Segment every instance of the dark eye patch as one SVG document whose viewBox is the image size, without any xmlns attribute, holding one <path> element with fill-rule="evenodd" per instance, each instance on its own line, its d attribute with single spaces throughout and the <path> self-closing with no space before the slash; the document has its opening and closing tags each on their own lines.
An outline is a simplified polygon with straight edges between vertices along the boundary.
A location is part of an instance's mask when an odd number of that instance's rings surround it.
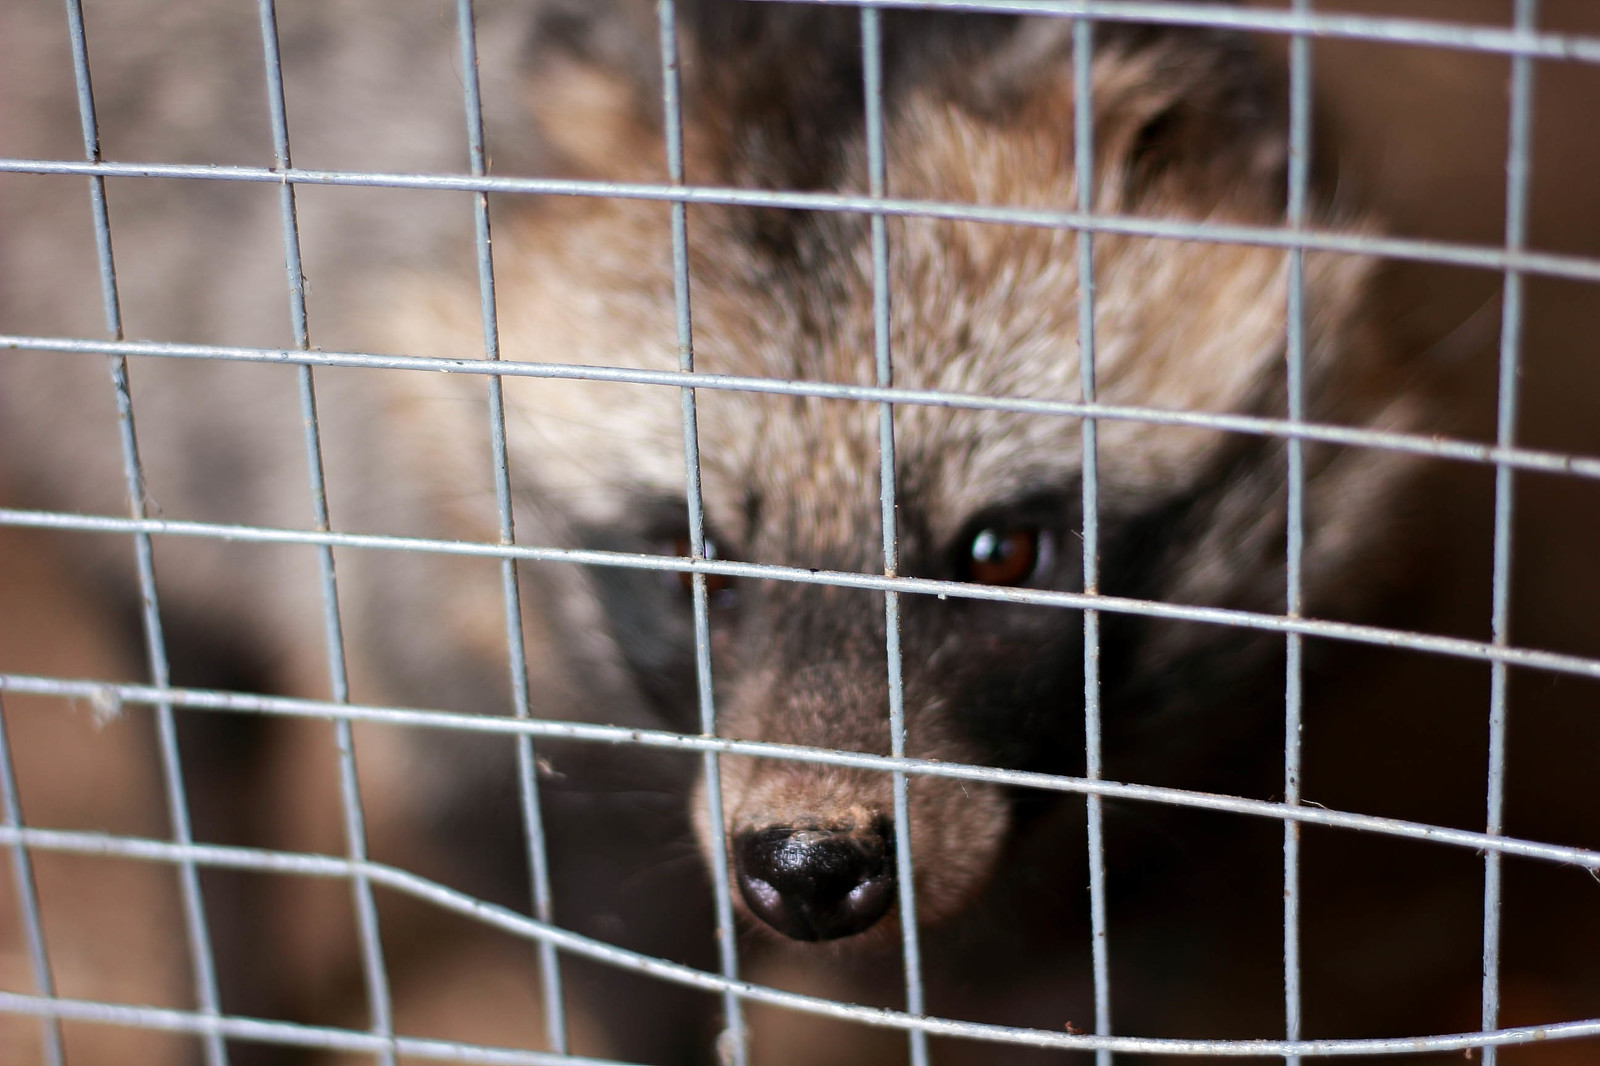
<svg viewBox="0 0 1600 1066">
<path fill-rule="evenodd" d="M 690 608 L 691 576 L 684 572 L 594 565 L 586 568 L 615 644 L 643 694 L 670 724 L 684 725 L 683 714 L 695 707 L 695 671 L 693 617 Z M 630 524 L 575 527 L 571 533 L 578 546 L 599 550 L 661 556 L 688 556 L 687 509 L 681 498 L 643 496 L 633 503 Z M 731 607 L 738 590 L 734 579 L 707 574 L 708 603 L 714 609 Z M 727 557 L 712 545 L 716 538 L 708 534 L 708 554 L 712 557 Z"/>
</svg>

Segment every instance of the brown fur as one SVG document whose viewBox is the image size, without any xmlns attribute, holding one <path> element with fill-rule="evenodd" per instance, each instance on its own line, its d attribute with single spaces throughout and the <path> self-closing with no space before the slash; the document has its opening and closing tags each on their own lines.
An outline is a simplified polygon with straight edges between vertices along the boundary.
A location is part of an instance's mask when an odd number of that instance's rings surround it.
<svg viewBox="0 0 1600 1066">
<path fill-rule="evenodd" d="M 898 198 L 1067 209 L 1075 205 L 1071 43 L 1062 21 L 979 20 L 971 37 L 940 32 L 940 20 L 889 20 L 888 186 Z M 1230 38 L 1103 30 L 1093 69 L 1097 211 L 1262 226 L 1283 221 L 1284 127 L 1258 66 Z M 894 382 L 902 387 L 1069 401 L 1079 399 L 1077 233 L 1059 229 L 896 217 L 888 222 Z M 1287 259 L 1281 249 L 1100 234 L 1094 238 L 1098 391 L 1103 402 L 1209 412 L 1281 413 Z M 1279 612 L 1283 605 L 1283 445 L 1204 430 L 1102 420 L 1098 458 L 1108 593 Z M 796 35 L 771 35 L 745 6 L 684 3 L 687 173 L 699 184 L 860 191 L 866 186 L 855 46 L 848 12 L 795 16 Z M 869 227 L 860 215 L 696 206 L 688 211 L 697 370 L 866 384 L 874 380 Z M 722 554 L 757 562 L 880 573 L 878 410 L 869 404 L 701 390 L 698 413 L 707 525 Z M 676 369 L 669 205 L 627 199 L 497 200 L 494 245 L 502 354 L 510 360 Z M 505 399 L 519 541 L 671 554 L 686 527 L 680 395 L 674 388 L 506 378 Z M 908 755 L 1072 772 L 1081 758 L 1078 613 L 904 598 Z M 481 377 L 322 369 L 317 374 L 336 527 L 486 542 L 497 537 Z M 733 738 L 888 752 L 883 606 L 875 593 L 751 580 L 713 621 L 718 733 Z M 148 361 L 134 366 L 135 396 L 155 509 L 171 517 L 303 527 L 309 519 L 292 378 L 282 368 Z M 901 404 L 895 409 L 902 574 L 945 578 L 973 523 L 1048 499 L 1042 521 L 1061 534 L 1045 587 L 1076 590 L 1081 426 L 1072 419 Z M 532 564 L 521 568 L 535 713 L 553 717 L 692 728 L 687 608 L 674 578 Z M 499 573 L 482 562 L 352 551 L 338 558 L 355 699 L 506 713 Z M 301 189 L 317 344 L 460 359 L 483 355 L 477 287 L 444 207 L 393 212 L 404 224 L 346 217 L 330 190 Z M 538 36 L 515 85 L 504 167 L 639 181 L 665 177 L 647 3 L 561 6 L 576 21 Z M 125 289 L 138 336 L 264 345 L 283 344 L 281 276 L 275 249 L 276 201 L 210 182 L 233 270 L 207 272 L 208 215 L 180 228 L 173 195 L 113 216 L 128 260 Z M 1193 767 L 1253 721 L 1248 686 L 1273 659 L 1233 632 L 1107 618 L 1108 750 L 1135 777 L 1153 765 Z M 103 368 L 86 359 L 8 353 L 0 368 L 6 458 L 25 504 L 117 513 L 122 507 Z M 204 541 L 157 547 L 164 605 L 249 637 L 284 688 L 320 695 L 325 671 L 311 554 L 238 550 Z M 1376 272 L 1359 257 L 1307 255 L 1307 381 L 1310 418 L 1398 430 L 1418 425 L 1422 410 L 1367 304 Z M 916 778 L 909 791 L 919 919 L 957 921 L 1000 870 L 1017 824 L 1011 797 L 991 785 Z M 1308 449 L 1306 588 L 1309 614 L 1346 609 L 1365 593 L 1348 575 L 1384 532 L 1377 521 L 1410 469 L 1392 455 Z M 3 307 L 7 331 L 94 335 L 93 287 L 86 242 L 60 247 L 56 190 L 17 184 L 7 196 Z M 887 775 L 731 756 L 722 762 L 729 833 L 775 825 L 870 826 L 890 808 Z M 443 741 L 375 754 L 396 824 L 437 826 L 478 817 L 486 780 L 503 781 L 507 753 Z M 377 140 L 412 165 L 458 170 L 458 144 Z M 1318 201 L 1315 225 L 1369 232 L 1372 222 Z M 127 589 L 125 545 L 101 565 Z M 360 143 L 307 137 L 340 160 Z M 399 260 L 379 275 L 348 270 L 351 261 Z"/>
<path fill-rule="evenodd" d="M 1076 235 L 1070 231 L 924 219 L 890 219 L 891 339 L 897 385 L 962 393 L 1064 399 L 1078 397 Z M 1103 402 L 1221 413 L 1281 411 L 1286 255 L 1271 248 L 1106 235 L 1095 238 L 1098 392 Z M 700 392 L 701 454 L 709 528 L 752 561 L 873 572 L 879 563 L 877 413 L 868 404 Z M 1284 148 L 1280 128 L 1263 118 L 1217 130 L 1228 91 L 1211 50 L 1178 38 L 1103 44 L 1095 60 L 1097 211 L 1267 226 L 1281 222 Z M 503 351 L 514 358 L 674 369 L 668 207 L 621 200 L 553 203 L 527 213 L 498 245 Z M 816 261 L 800 278 L 749 242 L 750 210 L 695 206 L 689 213 L 696 366 L 705 372 L 871 383 L 871 272 L 864 221 L 851 215 L 810 218 Z M 891 194 L 914 199 L 1050 207 L 1074 205 L 1070 42 L 1060 26 L 1030 27 L 974 73 L 949 65 L 890 112 L 888 134 Z M 629 523 L 630 499 L 682 497 L 680 401 L 674 391 L 622 385 L 508 380 L 513 466 L 574 519 L 600 526 Z M 904 556 L 935 554 L 974 514 L 1043 485 L 1075 485 L 1082 462 L 1079 423 L 1069 419 L 905 405 L 895 412 L 901 496 L 921 519 L 900 529 Z M 792 669 L 726 633 L 718 643 L 719 731 L 731 737 L 887 752 L 883 651 L 872 627 L 848 640 L 821 626 L 819 661 Z M 1365 315 L 1372 265 L 1361 258 L 1309 255 L 1307 267 L 1308 380 L 1312 417 L 1405 429 L 1419 416 Z M 1177 601 L 1278 611 L 1281 607 L 1282 467 L 1259 460 L 1223 493 L 1161 595 Z M 993 787 L 918 779 L 911 790 L 920 916 L 932 921 L 955 913 L 992 871 L 1010 815 Z M 1101 502 L 1108 515 L 1131 514 L 1196 489 L 1239 445 L 1218 432 L 1110 420 L 1100 425 Z M 795 763 L 725 758 L 724 801 L 730 832 L 797 819 L 839 824 L 889 807 L 887 777 Z M 1392 457 L 1311 450 L 1306 567 L 1312 603 L 1331 604 L 1329 582 L 1371 539 L 1370 517 L 1407 468 Z M 395 343 L 417 353 L 472 357 L 477 294 L 466 286 L 443 292 L 396 298 Z M 908 676 L 908 754 L 927 759 L 985 761 L 953 725 L 937 663 L 965 655 L 956 636 L 929 651 L 928 676 Z M 710 184 L 744 184 L 753 169 L 737 118 L 696 93 L 690 58 L 689 171 Z M 607 124 L 580 163 L 613 177 L 646 178 L 662 151 L 659 134 Z M 770 594 L 806 617 L 878 612 L 863 594 L 783 588 Z M 1158 630 L 1141 654 L 1142 670 L 1156 671 L 1210 639 L 1191 630 Z M 553 84 L 608 100 L 626 96 L 591 67 L 575 80 L 565 66 Z M 419 424 L 436 458 L 473 430 L 438 420 Z M 858 141 L 839 147 L 842 175 L 865 170 Z M 412 376 L 405 387 L 435 392 L 474 384 Z M 1167 119 L 1166 141 L 1134 151 L 1154 120 Z M 1320 224 L 1368 227 L 1325 212 Z"/>
</svg>

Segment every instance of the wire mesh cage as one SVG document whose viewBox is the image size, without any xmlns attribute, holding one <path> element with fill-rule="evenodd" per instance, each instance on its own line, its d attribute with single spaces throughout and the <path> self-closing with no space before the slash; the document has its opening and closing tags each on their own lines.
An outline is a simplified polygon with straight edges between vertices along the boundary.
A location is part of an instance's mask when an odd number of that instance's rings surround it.
<svg viewBox="0 0 1600 1066">
<path fill-rule="evenodd" d="M 1587 1062 L 1600 1036 L 1600 813 L 1592 788 L 1600 656 L 1586 528 L 1600 471 L 1591 344 L 1600 255 L 1583 123 L 1600 93 L 1600 24 L 1583 4 L 1226 5 L 1154 0 L 820 0 L 631 4 L 202 5 L 164 13 L 41 3 L 0 11 L 8 102 L 0 137 L 0 384 L 9 592 L 0 603 L 0 835 L 12 874 L 1 1008 L 7 1061 L 133 1061 L 165 1062 L 347 1054 L 382 1062 L 1168 1061 L 1224 1057 Z M 826 783 L 783 787 L 872 811 L 873 873 L 851 874 L 847 925 L 873 944 L 797 954 L 773 943 L 839 935 L 751 869 L 757 837 L 823 833 L 822 813 L 751 822 L 756 767 L 806 767 Z M 786 104 L 857 108 L 835 129 L 803 112 L 759 136 L 794 140 L 800 172 L 707 163 L 760 153 L 694 111 L 720 90 L 717 49 L 746 50 Z M 1245 108 L 1275 187 L 1268 221 L 1236 206 L 1231 68 L 1243 61 L 1274 106 Z M 971 114 L 1017 124 L 1019 154 L 993 172 L 960 104 L 917 81 L 955 68 L 976 63 Z M 1261 705 L 1268 713 L 1121 724 L 1166 669 L 1179 704 Z M 994 697 L 936 684 L 947 659 L 1007 672 Z M 1186 43 L 1146 61 L 1147 36 L 1172 32 L 1223 57 L 1185 83 Z M 979 714 L 1015 733 L 993 747 L 941 743 Z M 802 37 L 808 18 L 850 31 L 839 67 Z M 1351 384 L 1340 368 L 1390 348 L 1426 351 Z M 796 38 L 717 37 L 705 27 L 771 19 Z M 816 549 L 762 554 L 755 515 Z M 106 664 L 91 649 L 136 632 L 143 662 Z M 509 955 L 461 956 L 469 927 L 518 945 Z M 1393 289 L 1395 310 L 1343 310 L 1346 290 Z M 1038 689 L 1061 706 L 1048 723 L 1004 711 Z M 527 110 L 568 124 L 552 149 L 523 131 Z M 392 81 L 363 83 L 358 55 L 390 49 Z M 1036 377 L 977 372 L 987 343 Z M 777 293 L 742 325 L 728 293 Z M 433 480 L 384 496 L 359 485 L 403 482 L 420 462 Z M 902 50 L 935 20 L 955 45 Z M 377 306 L 353 306 L 373 274 L 391 276 Z M 986 609 L 1030 611 L 1026 640 Z M 731 490 L 729 470 L 753 456 L 762 477 Z M 1413 487 L 1441 468 L 1458 480 L 1435 496 Z M 1039 144 L 1062 184 L 1025 172 Z M 209 321 L 184 300 L 231 293 Z M 635 620 L 682 609 L 669 634 Z M 222 667 L 242 640 L 255 673 Z M 1172 633 L 1148 661 L 1124 649 Z M 1031 15 L 1024 42 L 989 44 Z M 1325 139 L 1313 103 L 1344 125 Z"/>
</svg>

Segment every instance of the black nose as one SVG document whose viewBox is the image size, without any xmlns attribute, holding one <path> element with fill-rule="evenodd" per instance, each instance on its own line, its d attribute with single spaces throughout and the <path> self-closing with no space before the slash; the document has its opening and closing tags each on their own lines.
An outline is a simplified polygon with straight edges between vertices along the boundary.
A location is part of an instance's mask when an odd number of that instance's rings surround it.
<svg viewBox="0 0 1600 1066">
<path fill-rule="evenodd" d="M 888 911 L 894 900 L 895 872 L 889 828 L 885 825 L 867 830 L 778 827 L 743 833 L 734 842 L 736 874 L 742 896 L 752 912 L 774 929 L 796 940 L 815 941 L 841 938 L 866 930 Z"/>
</svg>

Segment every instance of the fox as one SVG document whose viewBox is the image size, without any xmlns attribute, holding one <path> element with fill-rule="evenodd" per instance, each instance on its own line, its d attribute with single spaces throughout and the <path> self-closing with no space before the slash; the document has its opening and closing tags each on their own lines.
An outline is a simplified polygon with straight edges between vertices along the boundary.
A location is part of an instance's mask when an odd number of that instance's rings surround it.
<svg viewBox="0 0 1600 1066">
<path fill-rule="evenodd" d="M 704 557 L 808 570 L 1283 613 L 1289 507 L 1285 439 L 1158 420 L 1100 418 L 1092 457 L 1078 417 L 935 403 L 893 403 L 896 570 L 885 573 L 878 403 L 722 388 L 695 390 L 698 466 L 688 467 L 678 387 L 506 375 L 501 384 L 517 543 L 680 559 L 676 570 L 521 561 L 516 580 L 532 713 L 547 718 L 700 733 L 688 484 L 703 500 Z M 1096 216 L 1281 227 L 1290 195 L 1286 92 L 1269 59 L 1230 33 L 1106 22 L 1094 27 L 1089 72 L 1093 173 L 1076 170 L 1073 21 L 1043 16 L 882 12 L 882 116 L 887 194 L 898 201 L 1073 211 L 1083 188 Z M 723 869 L 748 944 L 859 960 L 900 942 L 902 878 L 927 930 L 1007 921 L 996 900 L 1063 831 L 1062 803 L 982 780 L 912 775 L 900 823 L 889 773 L 800 760 L 720 755 L 719 826 L 702 775 L 635 752 L 612 764 L 572 744 L 543 773 L 559 876 L 569 855 L 585 889 L 558 888 L 557 920 L 581 929 L 624 907 L 624 878 L 593 855 L 692 837 L 701 862 L 669 892 L 695 896 L 694 921 L 622 933 L 653 953 L 704 959 L 709 870 Z M 1095 401 L 1113 407 L 1283 417 L 1290 257 L 1281 247 L 909 213 L 886 217 L 888 346 L 896 390 L 1073 403 L 1083 399 L 1079 300 L 1093 292 Z M 870 187 L 860 13 L 827 7 L 679 0 L 683 180 L 693 186 L 864 196 Z M 0 197 L 0 471 L 14 507 L 115 515 L 128 509 L 112 388 L 95 356 L 49 349 L 49 339 L 104 335 L 98 262 L 81 178 L 6 173 Z M 861 211 L 744 206 L 730 197 L 685 207 L 694 370 L 705 375 L 865 386 L 877 384 L 872 220 Z M 658 185 L 669 177 L 657 6 L 637 0 L 476 4 L 492 171 Z M 672 205 L 647 198 L 503 194 L 491 198 L 498 352 L 506 362 L 679 370 Z M 1085 773 L 1084 611 L 987 597 L 899 594 L 905 756 L 1071 776 Z M 889 755 L 888 631 L 882 590 L 715 572 L 704 577 L 716 737 Z M 482 359 L 486 340 L 463 193 L 296 186 L 311 338 L 319 349 Z M 1282 637 L 1111 611 L 1101 617 L 1098 659 L 1107 778 L 1238 791 L 1240 769 L 1281 752 Z M 317 365 L 315 375 L 329 507 L 335 530 L 490 544 L 501 540 L 482 376 Z M 201 345 L 289 348 L 277 186 L 125 177 L 107 184 L 125 335 Z M 128 369 L 147 511 L 163 518 L 278 528 L 312 528 L 294 374 L 259 362 L 140 357 Z M 279 13 L 296 164 L 310 168 L 460 172 L 466 149 L 448 49 L 406 29 L 428 23 L 428 4 L 369 3 Z M 86 21 L 106 158 L 259 165 L 272 161 L 255 24 L 214 4 L 93 6 Z M 481 558 L 339 548 L 334 553 L 352 699 L 502 716 L 513 705 L 501 575 Z M 155 536 L 154 571 L 181 683 L 228 686 L 244 653 L 250 688 L 324 696 L 329 686 L 316 560 L 310 550 Z M 469 884 L 498 899 L 527 876 L 515 838 L 509 748 L 473 738 L 362 738 L 363 785 L 374 820 L 440 840 Z M 1359 255 L 1304 254 L 1304 419 L 1396 433 L 1426 424 L 1427 394 L 1379 310 L 1379 265 Z M 1371 602 L 1415 463 L 1392 452 L 1305 444 L 1301 584 L 1307 616 L 1355 616 Z M 81 158 L 67 39 L 55 8 L 10 5 L 0 22 L 8 112 L 0 155 Z M 83 535 L 89 579 L 120 604 L 138 596 L 124 539 Z M 356 119 L 318 102 L 362 61 L 406 71 Z M 1355 235 L 1377 226 L 1312 175 L 1309 225 Z M 1085 470 L 1097 472 L 1098 583 L 1084 587 Z M 666 1008 L 619 1046 L 642 1057 L 674 1039 Z M 605 793 L 672 795 L 669 813 Z M 373 59 L 359 28 L 382 30 L 391 55 Z M 1082 241 L 1092 241 L 1093 277 L 1079 276 Z M 915 862 L 897 869 L 901 834 Z"/>
</svg>

